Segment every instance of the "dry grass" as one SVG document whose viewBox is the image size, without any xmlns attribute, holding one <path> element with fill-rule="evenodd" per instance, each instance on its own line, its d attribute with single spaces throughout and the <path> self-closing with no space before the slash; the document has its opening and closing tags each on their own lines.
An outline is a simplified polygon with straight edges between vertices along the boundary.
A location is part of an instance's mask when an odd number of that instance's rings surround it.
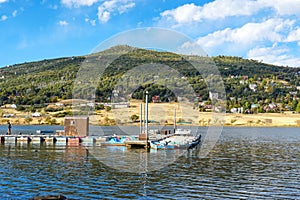
<svg viewBox="0 0 300 200">
<path fill-rule="evenodd" d="M 192 104 L 183 102 L 177 103 L 171 102 L 173 103 L 149 103 L 149 121 L 161 124 L 173 124 L 174 120 L 174 111 L 176 108 L 176 122 L 181 121 L 187 124 L 198 125 L 203 126 L 212 125 L 239 126 L 300 126 L 300 114 L 286 113 L 275 113 L 253 114 L 249 115 L 243 114 L 225 114 L 227 115 L 205 112 L 200 112 L 196 109 L 194 109 Z M 130 108 L 125 108 L 113 109 L 110 111 L 103 110 L 97 111 L 97 115 L 90 116 L 90 120 L 91 124 L 100 125 L 105 125 L 103 124 L 111 125 L 115 124 L 122 125 L 139 125 L 139 122 L 132 123 L 131 116 L 135 114 L 140 117 L 140 107 L 141 101 L 130 101 Z M 2 108 L 2 113 L 16 114 L 14 118 L 2 118 L 0 121 L 1 124 L 7 124 L 7 120 L 10 120 L 12 124 L 32 124 L 46 124 L 47 120 L 46 116 L 33 118 L 33 121 L 29 122 L 25 120 L 25 116 L 31 117 L 31 113 L 25 112 L 19 112 L 14 109 Z M 58 118 L 50 117 L 52 120 L 56 120 L 57 124 L 63 125 L 64 121 L 64 118 Z M 49 114 L 47 119 L 49 120 Z"/>
</svg>

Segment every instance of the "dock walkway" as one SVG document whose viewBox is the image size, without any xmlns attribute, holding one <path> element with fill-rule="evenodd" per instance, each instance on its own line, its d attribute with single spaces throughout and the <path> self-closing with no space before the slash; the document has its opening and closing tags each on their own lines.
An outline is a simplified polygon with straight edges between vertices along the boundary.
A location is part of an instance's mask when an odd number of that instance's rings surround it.
<svg viewBox="0 0 300 200">
<path fill-rule="evenodd" d="M 150 144 L 149 141 L 147 146 L 147 141 L 145 140 L 137 140 L 135 141 L 125 141 L 125 144 L 127 148 L 143 148 L 147 149 L 150 148 Z"/>
</svg>

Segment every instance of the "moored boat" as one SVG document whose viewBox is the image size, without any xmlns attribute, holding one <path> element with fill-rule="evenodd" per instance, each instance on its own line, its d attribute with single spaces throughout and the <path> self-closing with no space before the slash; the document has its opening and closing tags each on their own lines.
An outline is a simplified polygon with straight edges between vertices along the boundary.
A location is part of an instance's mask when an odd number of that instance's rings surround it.
<svg viewBox="0 0 300 200">
<path fill-rule="evenodd" d="M 176 129 L 174 134 L 170 136 L 160 140 L 152 141 L 150 143 L 150 147 L 153 149 L 159 150 L 160 149 L 185 149 L 187 150 L 192 149 L 198 146 L 201 142 L 201 135 L 197 136 L 192 135 L 191 130 L 187 129 Z"/>
<path fill-rule="evenodd" d="M 101 146 L 126 146 L 125 143 L 125 141 L 136 140 L 137 140 L 137 138 L 133 136 L 121 136 L 115 135 L 106 139 L 108 140 L 106 141 L 101 143 Z"/>
</svg>

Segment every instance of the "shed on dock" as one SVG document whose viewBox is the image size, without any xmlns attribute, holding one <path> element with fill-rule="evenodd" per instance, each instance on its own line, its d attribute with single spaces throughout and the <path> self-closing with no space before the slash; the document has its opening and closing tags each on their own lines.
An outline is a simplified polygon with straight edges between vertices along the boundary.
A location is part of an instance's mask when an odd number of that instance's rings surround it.
<svg viewBox="0 0 300 200">
<path fill-rule="evenodd" d="M 83 137 L 88 136 L 89 128 L 89 118 L 87 117 L 65 117 L 64 128 L 64 134 L 67 136 L 72 136 Z"/>
</svg>

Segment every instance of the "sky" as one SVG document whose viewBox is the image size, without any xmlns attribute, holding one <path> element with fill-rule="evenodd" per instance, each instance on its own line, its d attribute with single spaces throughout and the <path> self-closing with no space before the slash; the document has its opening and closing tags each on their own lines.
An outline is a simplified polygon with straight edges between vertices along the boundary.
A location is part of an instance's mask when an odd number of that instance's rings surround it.
<svg viewBox="0 0 300 200">
<path fill-rule="evenodd" d="M 193 0 L 77 0 L 0 0 L 0 67 L 20 63 L 67 56 L 86 55 L 102 42 L 121 32 L 138 28 L 157 27 L 177 31 L 193 39 L 210 56 L 224 55 L 229 56 L 236 56 L 282 66 L 300 67 L 300 0 Z"/>
</svg>

